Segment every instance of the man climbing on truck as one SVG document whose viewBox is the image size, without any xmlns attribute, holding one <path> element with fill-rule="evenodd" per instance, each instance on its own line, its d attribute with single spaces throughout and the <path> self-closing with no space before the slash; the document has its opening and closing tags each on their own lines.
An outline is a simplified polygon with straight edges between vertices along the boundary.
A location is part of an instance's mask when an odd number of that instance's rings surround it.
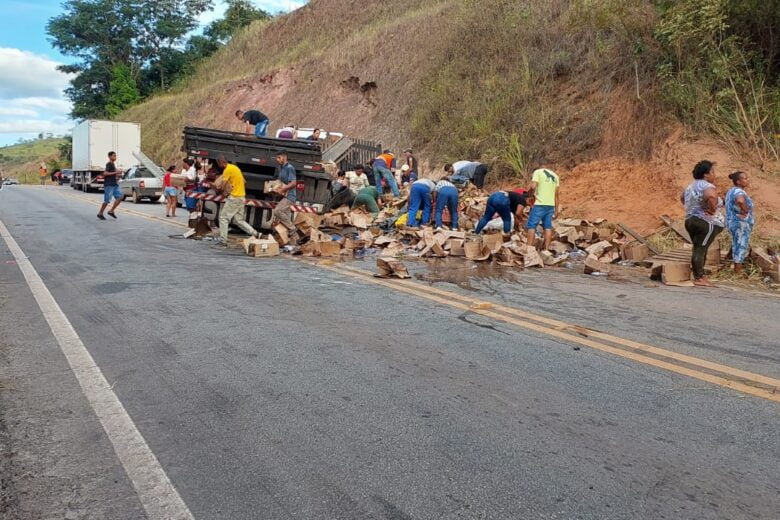
<svg viewBox="0 0 780 520">
<path fill-rule="evenodd" d="M 257 110 L 252 110 L 244 111 L 238 110 L 234 113 L 237 118 L 245 123 L 245 131 L 248 135 L 254 132 L 255 137 L 266 137 L 266 132 L 270 122 L 269 118 L 264 114 Z"/>
</svg>

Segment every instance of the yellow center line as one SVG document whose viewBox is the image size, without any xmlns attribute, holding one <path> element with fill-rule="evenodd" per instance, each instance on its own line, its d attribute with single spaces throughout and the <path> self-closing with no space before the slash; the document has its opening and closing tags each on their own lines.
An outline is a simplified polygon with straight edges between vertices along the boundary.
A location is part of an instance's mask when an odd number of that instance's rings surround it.
<svg viewBox="0 0 780 520">
<path fill-rule="evenodd" d="M 530 313 L 519 309 L 477 299 L 464 295 L 404 280 L 399 280 L 394 282 L 421 290 L 433 292 L 447 298 L 457 298 L 470 304 L 472 309 L 481 304 L 487 304 L 492 309 L 511 315 L 547 325 L 557 330 L 573 332 L 579 335 L 603 340 L 646 353 L 671 359 L 710 370 L 730 375 L 736 378 L 749 380 L 776 388 L 780 391 L 780 379 L 760 375 L 684 354 L 679 353 L 601 332 L 595 330 Z M 360 274 L 371 274 L 364 270 L 347 266 L 342 266 L 343 269 Z"/>
<path fill-rule="evenodd" d="M 780 379 L 758 374 L 608 334 L 507 306 L 407 280 L 387 280 L 374 277 L 371 272 L 342 264 L 335 267 L 302 258 L 303 263 L 343 275 L 347 272 L 362 281 L 419 297 L 442 305 L 483 316 L 528 330 L 607 353 L 757 397 L 780 402 Z M 184 224 L 124 208 L 123 212 L 153 221 L 185 228 Z M 100 203 L 81 196 L 60 193 L 60 195 L 99 206 Z"/>
<path fill-rule="evenodd" d="M 459 294 L 439 290 L 429 291 L 429 287 L 400 280 L 386 281 L 369 275 L 364 271 L 343 266 L 333 267 L 307 261 L 306 263 L 331 271 L 342 274 L 345 268 L 363 281 L 420 297 L 447 306 L 487 317 L 542 334 L 611 354 L 741 392 L 780 403 L 780 381 L 756 374 L 739 370 L 740 379 L 736 380 L 690 368 L 624 349 L 566 332 L 559 327 L 548 327 L 502 314 L 493 310 L 475 307 L 473 303 L 461 303 L 462 300 L 470 301 Z M 664 352 L 666 357 L 674 358 L 675 353 L 651 347 L 655 350 Z M 583 328 L 575 325 L 567 325 L 568 330 L 577 330 Z M 710 363 L 690 356 L 683 356 L 701 363 Z M 713 363 L 712 364 L 734 372 L 738 370 Z M 613 336 L 603 335 L 614 339 L 623 340 Z M 748 383 L 756 383 L 762 386 L 754 386 Z M 495 306 L 489 302 L 480 302 Z"/>
</svg>

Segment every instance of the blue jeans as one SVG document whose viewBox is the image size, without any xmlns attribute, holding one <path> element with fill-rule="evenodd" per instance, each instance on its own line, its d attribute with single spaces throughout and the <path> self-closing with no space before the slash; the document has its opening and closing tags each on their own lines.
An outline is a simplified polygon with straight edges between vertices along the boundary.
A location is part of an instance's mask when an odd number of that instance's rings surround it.
<svg viewBox="0 0 780 520">
<path fill-rule="evenodd" d="M 530 230 L 535 229 L 541 222 L 545 230 L 551 230 L 553 227 L 553 215 L 555 210 L 555 206 L 550 206 L 534 205 L 529 214 L 525 229 Z"/>
<path fill-rule="evenodd" d="M 424 184 L 413 184 L 410 192 L 408 218 L 407 224 L 411 227 L 416 227 L 420 224 L 417 220 L 417 213 L 421 205 L 423 209 L 422 220 L 422 224 L 429 224 L 431 213 L 431 193 L 429 187 Z"/>
<path fill-rule="evenodd" d="M 121 191 L 118 186 L 104 186 L 104 203 L 109 204 L 112 198 L 118 200 L 122 200 L 123 195 L 122 195 Z"/>
<path fill-rule="evenodd" d="M 494 214 L 498 213 L 502 217 L 504 233 L 508 233 L 511 231 L 512 215 L 509 198 L 504 192 L 495 192 L 488 199 L 485 213 L 479 222 L 475 231 L 479 235 L 483 229 L 492 219 Z"/>
<path fill-rule="evenodd" d="M 381 179 L 384 178 L 387 184 L 391 189 L 394 196 L 399 198 L 400 192 L 395 178 L 391 171 L 387 168 L 374 166 L 373 170 L 376 181 L 376 186 L 378 191 L 381 195 L 383 191 L 381 185 Z"/>
<path fill-rule="evenodd" d="M 266 132 L 270 122 L 267 118 L 265 120 L 258 122 L 255 126 L 255 137 L 266 137 Z"/>
<path fill-rule="evenodd" d="M 440 189 L 437 198 L 435 213 L 435 224 L 437 228 L 442 226 L 442 217 L 445 206 L 449 210 L 452 220 L 451 225 L 451 229 L 456 230 L 458 227 L 458 189 L 447 186 Z"/>
</svg>

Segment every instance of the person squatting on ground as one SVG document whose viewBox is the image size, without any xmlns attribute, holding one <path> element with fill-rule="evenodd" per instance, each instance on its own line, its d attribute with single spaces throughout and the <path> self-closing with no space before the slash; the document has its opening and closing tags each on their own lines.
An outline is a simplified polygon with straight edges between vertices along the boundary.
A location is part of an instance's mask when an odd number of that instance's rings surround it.
<svg viewBox="0 0 780 520">
<path fill-rule="evenodd" d="M 557 174 L 548 168 L 541 168 L 534 171 L 528 196 L 534 196 L 535 202 L 529 214 L 526 225 L 527 241 L 528 245 L 535 246 L 535 235 L 537 226 L 541 223 L 544 231 L 543 240 L 543 250 L 548 251 L 552 239 L 553 221 L 557 212 L 560 180 Z"/>
<path fill-rule="evenodd" d="M 749 252 L 751 235 L 754 224 L 753 202 L 745 190 L 750 185 L 749 176 L 744 172 L 738 171 L 729 175 L 734 187 L 730 188 L 725 196 L 726 225 L 732 237 L 732 258 L 735 272 L 740 273 L 742 269 L 742 265 Z"/>
<path fill-rule="evenodd" d="M 229 226 L 231 222 L 248 234 L 253 237 L 259 237 L 258 232 L 247 223 L 245 219 L 245 180 L 241 171 L 238 166 L 228 163 L 224 156 L 218 156 L 217 163 L 222 170 L 222 179 L 229 187 L 229 192 L 220 210 L 219 219 L 219 232 L 220 234 L 219 245 L 226 247 L 227 243 Z"/>
<path fill-rule="evenodd" d="M 458 223 L 459 217 L 458 212 L 459 194 L 457 188 L 450 182 L 446 180 L 440 180 L 435 186 L 433 191 L 436 195 L 436 200 L 434 216 L 436 229 L 441 229 L 444 209 L 447 208 L 451 217 L 451 224 L 450 228 L 454 231 L 458 229 Z M 444 169 L 447 170 L 448 164 Z"/>
<path fill-rule="evenodd" d="M 276 160 L 280 167 L 278 175 L 278 179 L 282 184 L 275 192 L 283 198 L 277 204 L 273 211 L 273 217 L 287 229 L 290 240 L 293 244 L 297 244 L 300 238 L 292 219 L 292 205 L 297 201 L 297 178 L 296 171 L 293 165 L 288 162 L 288 155 L 286 151 L 281 151 L 276 154 Z"/>
<path fill-rule="evenodd" d="M 235 113 L 236 118 L 245 123 L 245 131 L 248 135 L 253 133 L 257 137 L 266 137 L 266 133 L 270 122 L 269 118 L 264 114 L 257 110 L 251 110 L 245 111 L 237 110 Z"/>
<path fill-rule="evenodd" d="M 122 170 L 117 169 L 115 163 L 117 157 L 115 152 L 111 151 L 108 155 L 109 160 L 106 165 L 104 173 L 104 200 L 97 215 L 97 219 L 105 220 L 104 211 L 113 198 L 113 204 L 107 214 L 116 219 L 115 211 L 124 198 L 118 186 L 118 176 L 122 174 Z"/>
<path fill-rule="evenodd" d="M 480 234 L 485 227 L 493 218 L 496 213 L 501 217 L 503 224 L 503 234 L 509 234 L 512 230 L 512 217 L 514 214 L 515 228 L 519 230 L 522 218 L 523 210 L 527 204 L 527 195 L 514 192 L 499 191 L 490 195 L 487 201 L 486 209 L 475 230 L 475 234 Z"/>
<path fill-rule="evenodd" d="M 337 174 L 337 179 L 331 183 L 331 189 L 332 193 L 330 198 L 324 207 L 324 212 L 329 212 L 342 206 L 350 206 L 353 204 L 355 196 L 349 187 L 349 181 L 347 181 L 345 173 L 343 170 L 339 170 Z"/>
<path fill-rule="evenodd" d="M 357 194 L 352 205 L 352 209 L 364 208 L 370 212 L 375 218 L 379 213 L 380 209 L 378 203 L 380 197 L 376 187 L 370 186 L 360 190 Z"/>
<path fill-rule="evenodd" d="M 177 199 L 178 191 L 176 187 L 171 184 L 171 176 L 175 171 L 175 165 L 170 165 L 167 170 L 163 178 L 164 195 L 166 202 L 166 217 L 175 217 L 175 213 L 178 203 Z"/>
<path fill-rule="evenodd" d="M 400 197 L 400 192 L 396 180 L 391 170 L 396 167 L 396 160 L 393 154 L 386 150 L 373 160 L 372 166 L 377 190 L 381 195 L 383 191 L 381 181 L 384 180 L 387 185 L 391 190 L 394 197 Z"/>
<path fill-rule="evenodd" d="M 695 285 L 699 286 L 712 287 L 711 282 L 706 278 L 704 269 L 708 249 L 718 235 L 723 231 L 725 224 L 722 212 L 723 202 L 718 196 L 716 188 L 713 183 L 715 176 L 714 162 L 703 160 L 696 164 L 693 170 L 694 181 L 686 188 L 681 197 L 681 201 L 684 205 L 686 214 L 685 227 L 689 234 L 693 245 L 691 264 L 693 272 Z"/>
<path fill-rule="evenodd" d="M 432 194 L 436 184 L 431 179 L 420 179 L 412 183 L 409 199 L 409 205 L 407 223 L 408 227 L 417 228 L 420 224 L 427 225 L 430 223 L 432 208 Z M 422 219 L 418 222 L 417 213 L 422 205 Z"/>
</svg>

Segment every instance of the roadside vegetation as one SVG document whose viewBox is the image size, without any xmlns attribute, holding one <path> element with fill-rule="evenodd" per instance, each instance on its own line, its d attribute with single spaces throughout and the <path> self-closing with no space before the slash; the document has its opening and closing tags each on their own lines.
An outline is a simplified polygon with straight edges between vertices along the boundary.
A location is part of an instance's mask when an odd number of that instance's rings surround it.
<svg viewBox="0 0 780 520">
<path fill-rule="evenodd" d="M 170 139 L 186 124 L 225 124 L 212 105 L 215 100 L 240 99 L 231 93 L 237 81 L 259 81 L 282 70 L 294 71 L 295 89 L 285 94 L 285 106 L 315 103 L 311 83 L 323 91 L 340 89 L 334 71 L 345 78 L 359 69 L 382 91 L 376 110 L 382 112 L 383 141 L 392 147 L 409 141 L 428 155 L 448 160 L 467 157 L 491 163 L 495 171 L 509 177 L 524 176 L 542 157 L 566 166 L 601 157 L 648 158 L 674 127 L 682 123 L 690 136 L 713 136 L 733 151 L 764 169 L 775 169 L 780 148 L 780 42 L 775 33 L 780 21 L 777 1 L 737 0 L 552 0 L 548 2 L 493 0 L 434 0 L 422 4 L 408 0 L 381 1 L 317 0 L 288 15 L 255 21 L 234 31 L 231 41 L 194 65 L 181 81 L 116 116 L 143 123 L 145 149 L 163 161 L 177 154 L 176 141 Z M 404 41 L 411 41 L 420 57 L 411 76 L 394 73 L 404 66 Z M 404 88 L 388 88 L 396 75 L 404 77 Z M 125 89 L 126 100 L 119 107 L 137 102 Z M 423 36 L 414 40 L 411 30 Z"/>
<path fill-rule="evenodd" d="M 37 139 L 33 139 L 20 143 L 0 148 L 0 169 L 2 169 L 4 178 L 15 178 L 21 183 L 39 183 L 38 169 L 41 162 L 45 163 L 49 172 L 65 167 L 70 165 L 70 146 L 68 138 L 41 137 Z"/>
</svg>

